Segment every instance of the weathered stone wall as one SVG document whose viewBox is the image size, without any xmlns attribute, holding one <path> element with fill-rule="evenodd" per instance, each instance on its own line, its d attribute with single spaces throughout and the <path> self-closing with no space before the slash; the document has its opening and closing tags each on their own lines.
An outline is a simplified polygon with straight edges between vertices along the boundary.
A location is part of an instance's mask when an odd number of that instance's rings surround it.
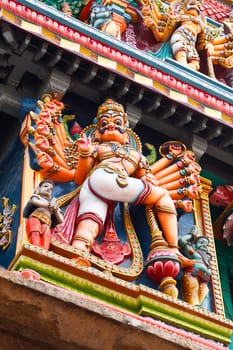
<svg viewBox="0 0 233 350">
<path fill-rule="evenodd" d="M 155 327 L 152 320 L 131 314 L 109 306 L 80 294 L 73 292 L 39 281 L 39 282 L 23 278 L 16 272 L 11 272 L 4 270 L 0 270 L 0 349 L 5 350 L 89 350 L 166 350 L 170 349 L 174 350 L 189 349 L 195 350 L 200 349 L 210 349 L 184 337 L 164 331 L 163 327 Z"/>
</svg>

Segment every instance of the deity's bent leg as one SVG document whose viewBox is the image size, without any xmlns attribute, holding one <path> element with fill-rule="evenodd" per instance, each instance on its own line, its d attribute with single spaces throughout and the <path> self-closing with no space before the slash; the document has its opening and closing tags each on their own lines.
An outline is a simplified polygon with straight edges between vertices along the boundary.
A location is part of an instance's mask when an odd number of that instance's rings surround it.
<svg viewBox="0 0 233 350">
<path fill-rule="evenodd" d="M 114 172 L 105 171 L 102 167 L 94 171 L 88 180 L 86 180 L 80 192 L 79 198 L 80 204 L 78 215 L 78 224 L 73 242 L 73 246 L 81 249 L 90 251 L 93 241 L 101 231 L 106 218 L 108 207 L 108 203 L 113 202 L 126 202 L 134 204 L 148 204 L 153 205 L 156 210 L 160 225 L 166 240 L 170 248 L 173 249 L 175 254 L 179 254 L 183 260 L 178 248 L 178 229 L 176 211 L 173 201 L 166 190 L 158 186 L 154 186 L 140 179 L 127 177 L 124 186 L 120 186 L 118 180 L 119 175 Z"/>
<path fill-rule="evenodd" d="M 95 239 L 102 230 L 107 215 L 108 203 L 103 200 L 94 194 L 90 188 L 88 181 L 85 181 L 79 194 L 79 209 L 76 222 L 77 224 L 75 231 L 73 240 L 72 245 L 77 248 L 86 251 L 91 251 L 92 245 Z"/>
<path fill-rule="evenodd" d="M 123 186 L 121 183 L 121 176 L 112 170 L 106 170 L 103 168 L 99 168 L 90 176 L 89 187 L 90 191 L 95 194 L 95 196 L 101 199 L 106 202 L 110 201 L 121 202 L 133 203 L 137 201 L 138 197 L 144 189 L 144 182 L 139 179 L 131 177 L 125 177 Z"/>
<path fill-rule="evenodd" d="M 179 27 L 172 35 L 170 41 L 170 42 L 172 53 L 176 60 L 182 64 L 187 64 L 187 38 L 182 27 Z"/>
<path fill-rule="evenodd" d="M 76 228 L 74 238 L 72 244 L 72 246 L 85 251 L 91 251 L 92 245 L 94 240 L 98 235 L 100 231 L 98 223 L 92 219 L 90 219 L 83 217 L 83 219 L 79 221 L 79 222 Z"/>
<path fill-rule="evenodd" d="M 94 240 L 102 230 L 106 217 L 109 203 L 114 202 L 135 202 L 145 186 L 141 180 L 133 178 L 127 178 L 127 185 L 121 188 L 117 182 L 118 175 L 115 173 L 109 173 L 102 169 L 97 169 L 83 185 L 79 195 L 79 200 L 80 204 L 77 219 L 77 224 L 72 245 L 83 250 L 90 251 Z"/>
</svg>

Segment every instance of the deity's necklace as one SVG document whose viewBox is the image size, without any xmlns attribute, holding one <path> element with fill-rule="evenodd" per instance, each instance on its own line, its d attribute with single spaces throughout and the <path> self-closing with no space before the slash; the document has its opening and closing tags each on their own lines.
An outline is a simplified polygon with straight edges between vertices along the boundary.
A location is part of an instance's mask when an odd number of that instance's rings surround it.
<svg viewBox="0 0 233 350">
<path fill-rule="evenodd" d="M 122 158 L 126 158 L 128 157 L 130 152 L 129 147 L 129 145 L 124 145 L 126 144 L 122 145 L 122 144 L 111 143 L 112 149 L 114 153 L 115 154 Z"/>
</svg>

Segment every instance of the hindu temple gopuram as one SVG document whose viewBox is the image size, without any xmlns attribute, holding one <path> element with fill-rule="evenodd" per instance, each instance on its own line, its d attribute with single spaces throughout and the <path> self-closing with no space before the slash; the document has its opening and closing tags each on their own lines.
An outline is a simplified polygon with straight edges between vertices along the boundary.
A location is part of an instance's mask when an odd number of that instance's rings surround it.
<svg viewBox="0 0 233 350">
<path fill-rule="evenodd" d="M 0 349 L 47 350 L 182 350 L 233 350 L 233 5 L 231 0 L 57 0 L 0 0 L 0 271 Z"/>
</svg>

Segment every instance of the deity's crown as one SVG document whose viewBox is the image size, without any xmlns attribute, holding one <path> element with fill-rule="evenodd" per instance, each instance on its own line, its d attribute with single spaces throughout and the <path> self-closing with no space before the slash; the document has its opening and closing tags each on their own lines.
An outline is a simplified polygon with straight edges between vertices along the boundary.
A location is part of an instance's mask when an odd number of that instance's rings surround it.
<svg viewBox="0 0 233 350">
<path fill-rule="evenodd" d="M 96 117 L 94 120 L 94 123 L 98 123 L 99 119 L 103 116 L 102 115 L 109 111 L 119 112 L 119 113 L 123 119 L 124 117 L 124 119 L 127 124 L 127 117 L 126 119 L 127 114 L 125 112 L 123 105 L 117 102 L 112 99 L 108 98 L 109 99 L 106 99 L 104 103 L 99 106 L 98 109 Z"/>
</svg>

